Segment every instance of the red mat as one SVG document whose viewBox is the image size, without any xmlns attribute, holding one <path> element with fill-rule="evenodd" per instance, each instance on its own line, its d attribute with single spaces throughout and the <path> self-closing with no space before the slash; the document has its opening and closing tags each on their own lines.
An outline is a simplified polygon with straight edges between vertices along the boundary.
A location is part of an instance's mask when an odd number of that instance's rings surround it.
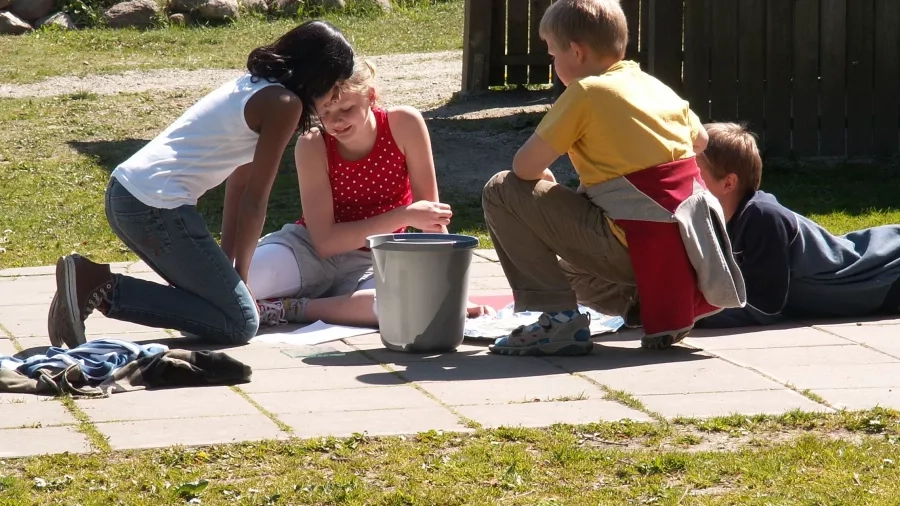
<svg viewBox="0 0 900 506">
<path fill-rule="evenodd" d="M 477 304 L 490 306 L 496 310 L 499 310 L 513 302 L 513 297 L 511 293 L 507 294 L 495 295 L 476 295 L 470 296 L 470 301 Z"/>
</svg>

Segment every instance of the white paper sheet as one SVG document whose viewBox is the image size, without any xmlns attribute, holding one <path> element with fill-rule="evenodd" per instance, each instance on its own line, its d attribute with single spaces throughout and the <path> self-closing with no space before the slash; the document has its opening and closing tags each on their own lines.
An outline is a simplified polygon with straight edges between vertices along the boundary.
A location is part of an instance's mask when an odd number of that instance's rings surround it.
<svg viewBox="0 0 900 506">
<path fill-rule="evenodd" d="M 299 345 L 315 345 L 339 340 L 356 336 L 375 333 L 378 329 L 333 325 L 327 324 L 320 320 L 308 326 L 289 332 L 260 334 L 253 338 L 251 342 L 283 343 Z"/>
</svg>

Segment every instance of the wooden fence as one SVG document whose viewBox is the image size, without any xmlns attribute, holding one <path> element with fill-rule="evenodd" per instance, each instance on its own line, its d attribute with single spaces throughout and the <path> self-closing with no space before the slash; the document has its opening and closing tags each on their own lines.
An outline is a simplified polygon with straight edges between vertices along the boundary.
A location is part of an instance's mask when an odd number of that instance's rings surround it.
<svg viewBox="0 0 900 506">
<path fill-rule="evenodd" d="M 758 134 L 766 154 L 781 157 L 885 157 L 900 154 L 900 0 L 621 0 L 631 28 L 626 57 L 640 62 L 643 68 L 683 95 L 703 121 L 745 121 Z M 550 62 L 538 33 L 540 17 L 553 0 L 466 0 L 463 91 L 479 91 L 510 84 L 545 84 L 551 81 Z"/>
</svg>

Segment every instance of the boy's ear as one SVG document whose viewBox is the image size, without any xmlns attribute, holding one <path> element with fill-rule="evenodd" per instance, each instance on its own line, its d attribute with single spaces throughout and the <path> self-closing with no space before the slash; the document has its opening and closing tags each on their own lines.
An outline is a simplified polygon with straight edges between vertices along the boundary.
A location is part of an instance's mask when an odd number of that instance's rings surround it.
<svg viewBox="0 0 900 506">
<path fill-rule="evenodd" d="M 582 44 L 572 41 L 570 44 L 570 50 L 572 51 L 576 61 L 580 64 L 584 63 L 587 57 L 587 48 Z"/>
<path fill-rule="evenodd" d="M 723 183 L 723 189 L 727 192 L 731 192 L 736 191 L 739 187 L 739 180 L 738 176 L 734 173 L 730 173 L 725 176 Z"/>
</svg>

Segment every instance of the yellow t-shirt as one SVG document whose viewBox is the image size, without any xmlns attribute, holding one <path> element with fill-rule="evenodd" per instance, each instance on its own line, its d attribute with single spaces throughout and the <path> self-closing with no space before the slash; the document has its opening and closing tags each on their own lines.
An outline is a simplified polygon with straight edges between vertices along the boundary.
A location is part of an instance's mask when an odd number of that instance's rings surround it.
<svg viewBox="0 0 900 506">
<path fill-rule="evenodd" d="M 630 61 L 620 61 L 601 75 L 588 77 L 571 84 L 555 103 L 539 124 L 535 132 L 560 154 L 568 153 L 583 186 L 591 186 L 647 168 L 694 156 L 693 143 L 702 127 L 699 118 L 689 109 L 689 104 L 663 83 L 641 70 L 637 63 Z"/>
</svg>

